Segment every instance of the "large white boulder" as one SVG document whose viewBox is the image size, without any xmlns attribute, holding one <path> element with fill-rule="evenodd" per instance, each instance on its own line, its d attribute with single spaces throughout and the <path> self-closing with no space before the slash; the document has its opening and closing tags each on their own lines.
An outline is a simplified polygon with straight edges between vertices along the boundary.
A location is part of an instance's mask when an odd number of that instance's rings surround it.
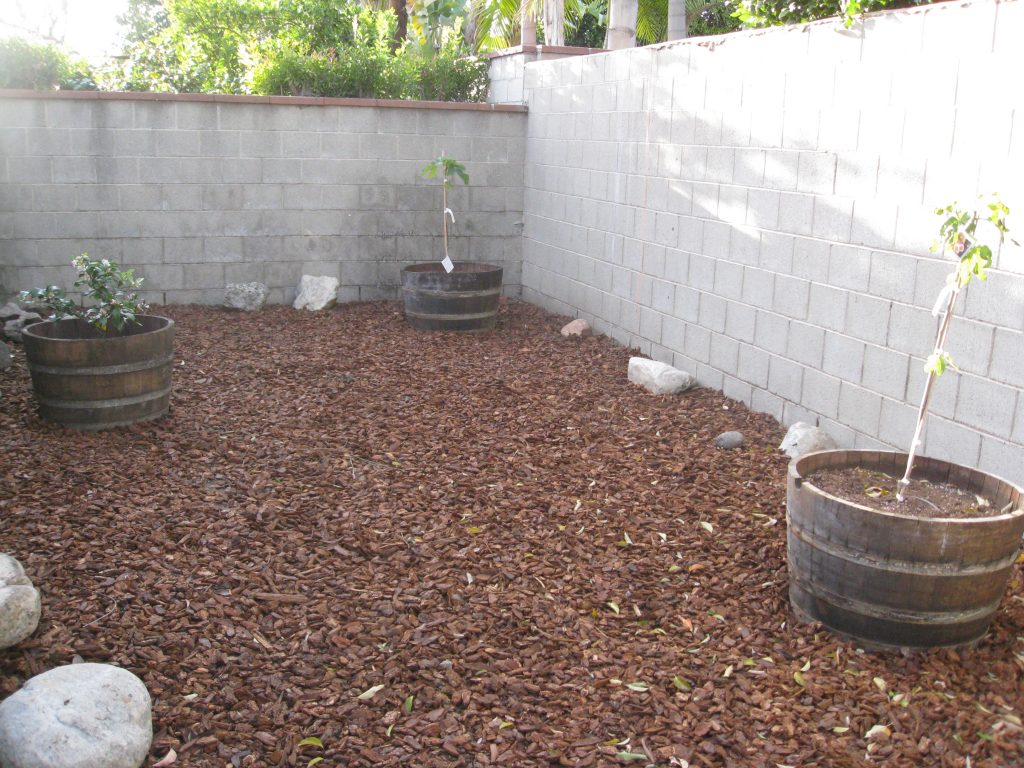
<svg viewBox="0 0 1024 768">
<path fill-rule="evenodd" d="M 41 605 L 40 594 L 26 575 L 22 566 L 16 559 L 6 554 L 0 554 L 0 649 L 13 646 L 32 635 L 38 625 L 41 615 Z"/>
<path fill-rule="evenodd" d="M 0 764 L 6 768 L 139 768 L 146 760 L 152 739 L 151 701 L 148 691 L 140 679 L 126 670 L 106 664 L 83 663 L 55 668 L 29 679 L 21 689 L 0 703 Z"/>
<path fill-rule="evenodd" d="M 804 454 L 825 450 L 832 450 L 838 448 L 837 442 L 826 432 L 815 426 L 802 422 L 796 422 L 788 430 L 779 447 L 784 452 L 791 458 L 796 458 Z"/>
<path fill-rule="evenodd" d="M 293 305 L 295 309 L 320 310 L 330 308 L 336 304 L 339 280 L 333 277 L 325 276 L 302 275 L 298 288 L 298 293 Z"/>
<path fill-rule="evenodd" d="M 246 283 L 228 283 L 225 288 L 223 307 L 227 309 L 245 311 L 255 311 L 263 308 L 267 300 L 268 288 L 265 284 L 258 282 L 250 282 Z"/>
<path fill-rule="evenodd" d="M 696 382 L 695 378 L 690 374 L 663 363 L 640 357 L 633 357 L 629 359 L 628 370 L 628 380 L 656 395 L 669 394 L 675 394 L 686 390 L 694 386 Z"/>
</svg>

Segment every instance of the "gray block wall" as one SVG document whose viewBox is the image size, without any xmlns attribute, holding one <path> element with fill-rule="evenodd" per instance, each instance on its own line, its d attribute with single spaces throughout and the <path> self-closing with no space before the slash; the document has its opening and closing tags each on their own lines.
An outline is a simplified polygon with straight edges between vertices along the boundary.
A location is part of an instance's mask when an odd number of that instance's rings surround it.
<svg viewBox="0 0 1024 768">
<path fill-rule="evenodd" d="M 697 375 L 699 381 L 789 424 L 799 420 L 821 424 L 845 446 L 908 448 L 934 333 L 933 302 L 953 262 L 929 251 L 939 224 L 931 209 L 955 200 L 970 204 L 980 192 L 997 191 L 1016 213 L 1009 222 L 1024 242 L 1024 90 L 1008 85 L 1024 68 L 1024 3 L 1004 2 L 953 3 L 872 15 L 851 29 L 827 22 L 525 65 L 528 122 L 523 297 L 555 311 L 588 319 L 601 332 Z M 945 375 L 937 385 L 925 445 L 927 453 L 1024 481 L 1024 249 L 1008 245 L 999 252 L 988 283 L 968 287 L 947 346 L 962 371 Z"/>
<path fill-rule="evenodd" d="M 472 105 L 424 108 L 424 104 L 302 99 L 104 94 L 6 94 L 0 97 L 0 284 L 10 291 L 46 284 L 72 285 L 71 258 L 84 251 L 134 267 L 146 280 L 147 298 L 158 303 L 219 303 L 226 282 L 260 281 L 269 285 L 271 302 L 290 302 L 302 273 L 339 277 L 341 300 L 396 298 L 403 265 L 441 259 L 441 192 L 437 182 L 421 179 L 420 168 L 442 152 L 465 162 L 472 184 L 453 188 L 449 202 L 456 218 L 449 244 L 454 258 L 499 263 L 505 268 L 505 293 L 519 295 L 526 116 L 521 108 Z"/>
<path fill-rule="evenodd" d="M 564 46 L 518 46 L 489 54 L 489 78 L 488 103 L 521 105 L 525 99 L 525 64 L 537 61 L 551 61 L 592 54 L 598 49 Z"/>
</svg>

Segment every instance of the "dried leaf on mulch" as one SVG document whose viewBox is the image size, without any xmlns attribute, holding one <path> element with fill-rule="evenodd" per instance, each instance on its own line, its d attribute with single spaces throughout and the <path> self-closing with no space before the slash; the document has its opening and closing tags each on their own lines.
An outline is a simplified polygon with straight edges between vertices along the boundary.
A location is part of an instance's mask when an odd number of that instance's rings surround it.
<svg viewBox="0 0 1024 768">
<path fill-rule="evenodd" d="M 0 696 L 12 693 L 30 676 L 80 657 L 124 666 L 143 677 L 154 698 L 154 763 L 174 749 L 180 766 L 319 766 L 620 766 L 626 754 L 664 766 L 965 766 L 1011 766 L 1024 762 L 1024 617 L 1018 572 L 990 633 L 977 648 L 899 656 L 865 653 L 815 626 L 793 626 L 786 593 L 784 471 L 779 424 L 707 389 L 655 398 L 625 381 L 629 352 L 602 337 L 566 340 L 557 333 L 565 320 L 515 301 L 504 308 L 493 334 L 423 334 L 408 329 L 395 303 L 354 304 L 318 314 L 277 307 L 255 314 L 227 314 L 211 308 L 167 307 L 178 323 L 172 413 L 164 420 L 110 433 L 78 434 L 38 421 L 22 350 L 0 381 L 0 549 L 16 555 L 43 591 L 44 619 L 32 639 L 0 653 Z M 747 443 L 735 452 L 715 449 L 715 434 L 742 430 Z"/>
</svg>

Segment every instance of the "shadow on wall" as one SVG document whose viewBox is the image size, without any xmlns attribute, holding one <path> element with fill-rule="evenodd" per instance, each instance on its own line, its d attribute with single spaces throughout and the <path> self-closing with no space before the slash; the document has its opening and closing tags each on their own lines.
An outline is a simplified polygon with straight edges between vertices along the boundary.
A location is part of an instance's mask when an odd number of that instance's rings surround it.
<svg viewBox="0 0 1024 768">
<path fill-rule="evenodd" d="M 930 308 L 952 265 L 928 250 L 938 228 L 932 208 L 997 187 L 1010 205 L 1024 194 L 1011 159 L 1024 151 L 1021 141 L 1011 147 L 1012 103 L 996 98 L 987 123 L 971 93 L 962 103 L 958 95 L 976 57 L 992 68 L 991 33 L 968 38 L 957 11 L 937 8 L 868 18 L 853 34 L 822 24 L 600 55 L 527 73 L 533 82 L 528 178 L 525 285 L 555 309 L 585 317 L 601 332 L 697 375 L 701 381 L 787 421 L 818 420 L 850 446 L 905 445 L 924 378 L 921 367 L 934 333 Z M 1024 349 L 1024 317 L 999 317 L 999 307 L 1024 305 L 1024 259 L 1019 248 L 1007 247 L 996 257 L 1000 272 L 984 290 L 970 289 L 949 350 L 963 360 L 962 375 L 939 381 L 929 436 L 939 455 L 973 465 L 984 450 L 977 429 L 991 435 L 989 466 L 1014 456 L 1009 440 L 1024 441 L 1024 418 L 1014 418 L 1023 380 L 1020 371 L 1010 374 L 996 349 Z M 962 393 L 984 390 L 1006 405 L 996 417 L 978 411 Z M 992 29 L 994 6 L 968 9 L 978 29 Z M 937 112 L 934 105 L 948 103 L 950 82 L 958 83 L 957 104 Z"/>
</svg>

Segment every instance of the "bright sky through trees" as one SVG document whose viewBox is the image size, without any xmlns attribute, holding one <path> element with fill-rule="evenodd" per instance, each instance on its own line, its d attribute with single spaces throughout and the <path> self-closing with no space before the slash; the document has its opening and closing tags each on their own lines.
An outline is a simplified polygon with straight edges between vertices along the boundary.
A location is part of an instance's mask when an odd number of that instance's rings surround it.
<svg viewBox="0 0 1024 768">
<path fill-rule="evenodd" d="M 100 63 L 108 56 L 119 51 L 118 38 L 120 30 L 115 17 L 125 12 L 128 0 L 0 0 L 0 37 L 16 35 L 36 40 L 46 40 L 60 43 L 69 51 L 87 58 L 95 64 Z"/>
</svg>

